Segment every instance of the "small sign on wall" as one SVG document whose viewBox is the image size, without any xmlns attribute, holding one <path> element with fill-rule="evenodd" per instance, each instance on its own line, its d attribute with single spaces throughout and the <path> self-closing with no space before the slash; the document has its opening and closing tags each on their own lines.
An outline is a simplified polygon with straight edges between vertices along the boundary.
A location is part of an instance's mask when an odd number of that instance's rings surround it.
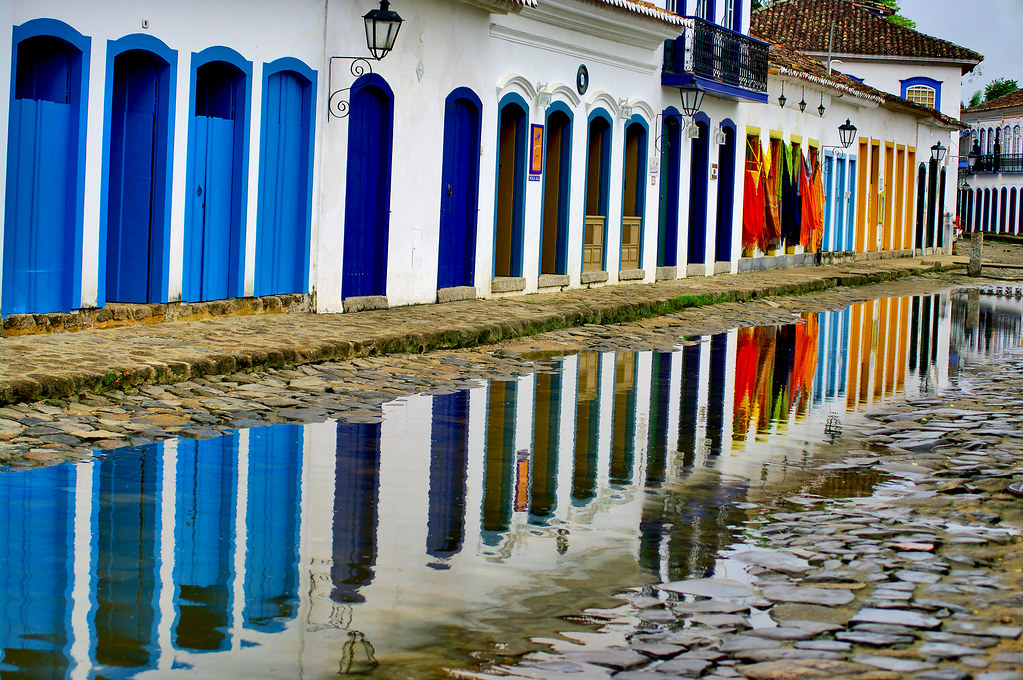
<svg viewBox="0 0 1023 680">
<path fill-rule="evenodd" d="M 710 167 L 710 179 L 715 180 L 718 178 L 718 163 L 712 163 Z"/>
<path fill-rule="evenodd" d="M 530 175 L 540 175 L 543 171 L 543 150 L 544 126 L 539 124 L 533 124 L 531 127 L 530 144 L 531 142 L 530 164 L 529 171 Z"/>
</svg>

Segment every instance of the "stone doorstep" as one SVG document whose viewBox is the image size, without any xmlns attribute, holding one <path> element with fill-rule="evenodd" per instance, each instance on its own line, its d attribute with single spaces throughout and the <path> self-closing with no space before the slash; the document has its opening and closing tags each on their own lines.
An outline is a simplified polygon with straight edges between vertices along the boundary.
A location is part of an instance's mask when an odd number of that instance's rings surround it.
<svg viewBox="0 0 1023 680">
<path fill-rule="evenodd" d="M 731 262 L 716 261 L 714 265 L 714 274 L 727 274 L 731 272 Z"/>
<path fill-rule="evenodd" d="M 538 288 L 552 288 L 556 287 L 561 288 L 570 285 L 570 277 L 566 274 L 541 274 L 538 279 Z"/>
<path fill-rule="evenodd" d="M 353 296 L 343 299 L 343 309 L 345 313 L 374 310 L 388 309 L 389 305 L 386 296 L 375 295 L 369 296 Z"/>
<path fill-rule="evenodd" d="M 526 286 L 526 279 L 523 277 L 496 277 L 492 280 L 491 287 L 491 293 L 517 292 L 524 290 Z"/>
<path fill-rule="evenodd" d="M 0 333 L 2 337 L 77 331 L 93 328 L 108 328 L 178 321 L 188 321 L 240 315 L 271 314 L 294 312 L 311 312 L 315 310 L 315 294 L 283 294 L 269 296 L 236 298 L 199 302 L 135 303 L 109 303 L 103 307 L 78 309 L 70 312 L 60 312 L 29 314 L 13 314 L 0 319 Z"/>
<path fill-rule="evenodd" d="M 627 270 L 622 270 L 618 272 L 618 281 L 630 281 L 641 280 L 645 278 L 645 270 L 641 269 L 631 269 Z"/>
<path fill-rule="evenodd" d="M 655 281 L 673 280 L 678 278 L 678 270 L 677 266 L 665 266 L 661 267 L 657 267 L 655 271 Z"/>
<path fill-rule="evenodd" d="M 466 300 L 473 300 L 477 298 L 477 293 L 475 287 L 471 286 L 457 286 L 437 289 L 436 303 L 442 303 Z"/>
<path fill-rule="evenodd" d="M 581 284 L 586 284 L 599 283 L 608 281 L 608 271 L 593 271 L 587 272 L 585 271 L 581 273 L 580 280 Z"/>
</svg>

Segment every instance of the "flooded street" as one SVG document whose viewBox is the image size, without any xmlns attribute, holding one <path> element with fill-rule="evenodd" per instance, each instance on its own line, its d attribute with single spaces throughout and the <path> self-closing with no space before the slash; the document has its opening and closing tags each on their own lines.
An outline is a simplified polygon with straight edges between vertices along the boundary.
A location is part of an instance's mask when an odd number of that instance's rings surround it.
<svg viewBox="0 0 1023 680">
<path fill-rule="evenodd" d="M 0 666 L 0 678 L 200 677 L 207 678 L 447 677 L 447 669 L 477 669 L 547 647 L 542 640 L 585 640 L 608 615 L 585 617 L 587 607 L 611 612 L 627 587 L 656 600 L 655 584 L 719 577 L 749 582 L 743 562 L 724 558 L 764 526 L 754 511 L 783 493 L 811 499 L 864 499 L 905 485 L 899 469 L 847 460 L 869 459 L 879 445 L 913 450 L 934 438 L 898 421 L 883 425 L 865 416 L 951 388 L 984 389 L 972 370 L 1020 347 L 1023 336 L 1023 294 L 1016 287 L 879 298 L 832 311 L 792 315 L 789 322 L 687 337 L 676 348 L 624 349 L 609 336 L 598 348 L 521 355 L 521 375 L 428 386 L 429 392 L 386 401 L 379 410 L 362 404 L 340 420 L 240 428 L 107 450 L 93 460 L 0 473 Z M 454 366 L 470 354 L 449 353 Z"/>
</svg>

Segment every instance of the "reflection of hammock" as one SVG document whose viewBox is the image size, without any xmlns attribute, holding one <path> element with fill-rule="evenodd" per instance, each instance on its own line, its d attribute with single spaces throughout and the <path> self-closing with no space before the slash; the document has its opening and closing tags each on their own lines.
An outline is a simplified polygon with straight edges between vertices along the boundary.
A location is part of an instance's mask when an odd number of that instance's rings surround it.
<svg viewBox="0 0 1023 680">
<path fill-rule="evenodd" d="M 338 675 L 363 674 L 380 664 L 375 658 L 375 649 L 362 632 L 356 631 L 348 631 L 348 638 L 343 645 L 339 666 Z M 365 655 L 366 661 L 357 660 L 360 651 Z"/>
</svg>

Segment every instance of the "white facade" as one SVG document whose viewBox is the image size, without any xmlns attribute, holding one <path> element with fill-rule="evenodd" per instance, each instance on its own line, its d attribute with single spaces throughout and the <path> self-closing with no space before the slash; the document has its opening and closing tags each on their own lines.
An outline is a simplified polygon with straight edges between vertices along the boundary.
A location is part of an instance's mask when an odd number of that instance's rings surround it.
<svg viewBox="0 0 1023 680">
<path fill-rule="evenodd" d="M 616 283 L 731 272 L 739 270 L 744 140 L 752 132 L 835 145 L 838 125 L 851 117 L 864 137 L 919 148 L 946 133 L 915 117 L 871 102 L 836 98 L 824 87 L 825 117 L 815 115 L 821 91 L 811 88 L 806 114 L 773 105 L 781 80 L 772 76 L 768 104 L 707 94 L 697 119 L 705 136 L 692 140 L 683 121 L 677 185 L 666 190 L 661 162 L 665 119 L 682 108 L 678 88 L 662 86 L 663 42 L 678 37 L 686 20 L 643 5 L 582 4 L 574 0 L 406 0 L 394 7 L 404 20 L 394 51 L 381 61 L 352 60 L 366 53 L 362 15 L 373 6 L 316 0 L 246 3 L 242 10 L 229 3 L 138 3 L 32 2 L 17 0 L 0 6 L 0 20 L 13 50 L 0 50 L 0 90 L 10 92 L 10 107 L 0 107 L 0 137 L 8 141 L 8 163 L 0 167 L 0 190 L 6 198 L 0 303 L 3 315 L 100 307 L 112 301 L 169 303 L 288 293 L 311 293 L 320 312 Z M 33 148 L 44 158 L 49 129 L 26 122 L 49 81 L 26 70 L 36 38 L 46 38 L 46 50 L 70 44 L 69 90 L 58 97 L 69 141 L 60 182 L 67 194 L 53 237 L 38 237 L 36 208 L 48 200 L 39 177 L 54 170 L 22 149 Z M 157 56 L 156 127 L 152 181 L 141 188 L 153 197 L 141 227 L 118 215 L 137 193 L 129 192 L 131 156 L 112 152 L 133 107 L 119 100 L 132 82 L 121 57 L 133 49 Z M 522 110 L 520 138 L 547 124 L 555 110 L 570 118 L 571 136 L 565 144 L 556 259 L 547 232 L 552 199 L 544 200 L 551 173 L 518 172 L 511 184 L 501 185 L 501 123 L 505 112 Z M 465 148 L 445 142 L 452 99 L 477 107 L 478 170 L 466 183 L 476 200 L 454 205 L 471 226 L 460 261 L 452 265 L 451 238 L 442 232 L 453 191 L 449 175 L 465 165 Z M 598 265 L 583 263 L 593 245 L 585 233 L 592 122 L 600 117 L 609 123 L 600 202 L 605 226 Z M 677 225 L 662 226 L 661 192 L 678 192 Z M 220 168 L 208 128 L 223 129 L 231 162 Z M 719 138 L 734 130 L 735 170 L 725 174 Z M 697 142 L 707 145 L 707 178 L 692 169 Z M 146 262 L 148 274 L 129 292 L 127 270 Z M 217 194 L 213 167 L 231 179 Z M 461 166 L 445 160 L 452 148 L 462 149 Z M 301 144 L 285 136 L 301 122 Z M 676 233 L 673 245 L 660 245 L 665 229 Z M 740 24 L 749 28 L 749 8 L 742 2 Z M 288 167 L 290 184 L 271 179 Z M 286 99 L 288 83 L 300 89 L 296 99 Z M 366 68 L 356 88 L 351 68 Z M 526 163 L 530 155 L 516 151 L 516 164 Z M 202 157 L 196 139 L 212 145 Z M 281 219 L 293 230 L 272 231 Z M 140 246 L 137 231 L 151 230 Z M 222 102 L 230 111 L 209 113 Z"/>
<path fill-rule="evenodd" d="M 967 175 L 969 190 L 960 193 L 958 214 L 963 231 L 983 231 L 1018 234 L 1023 232 L 1023 106 L 1015 105 L 977 111 L 963 110 L 963 121 L 971 130 L 962 136 L 964 151 L 968 145 L 981 155 L 972 172 Z M 995 147 L 996 141 L 999 148 L 996 162 Z"/>
</svg>

